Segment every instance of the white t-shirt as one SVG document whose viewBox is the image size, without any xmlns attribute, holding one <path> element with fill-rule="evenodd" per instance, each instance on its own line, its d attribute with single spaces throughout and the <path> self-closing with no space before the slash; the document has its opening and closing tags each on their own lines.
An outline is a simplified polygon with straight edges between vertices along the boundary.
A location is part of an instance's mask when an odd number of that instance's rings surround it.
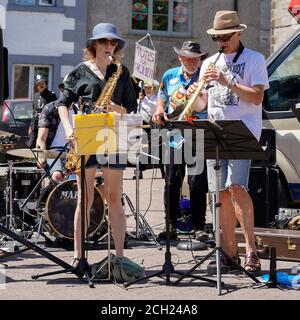
<svg viewBox="0 0 300 320">
<path fill-rule="evenodd" d="M 208 89 L 208 113 L 209 117 L 218 120 L 242 120 L 255 137 L 259 140 L 262 127 L 262 105 L 257 105 L 244 101 L 237 95 L 226 87 L 221 85 L 214 81 L 209 84 L 214 85 Z M 261 53 L 245 48 L 235 64 L 232 61 L 237 53 L 227 54 L 222 54 L 216 64 L 216 67 L 224 72 L 229 79 L 235 79 L 240 84 L 248 87 L 252 87 L 255 85 L 264 85 L 265 90 L 269 88 L 268 76 L 265 59 Z M 200 72 L 200 76 L 204 73 L 210 63 L 215 61 L 218 53 L 204 61 Z"/>
<path fill-rule="evenodd" d="M 60 122 L 57 129 L 55 136 L 51 144 L 51 148 L 57 147 L 61 147 L 65 145 L 66 141 L 65 136 L 65 130 L 64 130 L 62 122 L 60 120 Z M 73 118 L 74 112 L 72 108 L 69 112 L 69 116 L 71 125 L 73 125 Z"/>
</svg>

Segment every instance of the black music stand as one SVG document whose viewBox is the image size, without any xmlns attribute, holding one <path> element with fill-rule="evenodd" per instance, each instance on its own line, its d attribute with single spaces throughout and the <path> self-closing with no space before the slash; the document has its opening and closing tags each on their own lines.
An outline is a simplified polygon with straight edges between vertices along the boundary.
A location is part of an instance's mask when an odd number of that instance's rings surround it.
<svg viewBox="0 0 300 320">
<path fill-rule="evenodd" d="M 170 277 L 172 274 L 177 275 L 184 277 L 184 273 L 179 271 L 175 271 L 173 264 L 172 265 L 170 246 L 170 201 L 167 201 L 166 216 L 166 244 L 165 261 L 161 270 L 150 275 L 124 284 L 123 286 L 126 288 L 133 284 L 137 283 L 144 280 L 149 279 L 153 277 L 164 275 L 166 276 L 166 284 L 169 285 L 170 283 Z M 190 275 L 192 278 L 208 282 L 216 285 L 216 281 L 211 279 L 206 278 L 198 275 Z M 166 192 L 166 198 L 170 200 L 170 189 L 171 188 L 167 187 Z M 170 185 L 170 177 L 168 177 L 167 185 Z"/>
<path fill-rule="evenodd" d="M 204 159 L 215 159 L 216 161 L 215 171 L 216 187 L 216 199 L 214 207 L 215 221 L 215 229 L 216 247 L 187 272 L 177 280 L 174 284 L 178 284 L 183 279 L 188 276 L 191 276 L 191 273 L 215 253 L 216 255 L 217 277 L 217 284 L 218 294 L 221 294 L 221 283 L 220 252 L 256 283 L 260 283 L 259 280 L 232 259 L 228 255 L 222 248 L 220 242 L 220 223 L 219 210 L 221 206 L 219 199 L 220 186 L 219 181 L 220 159 L 247 159 L 266 160 L 267 156 L 258 142 L 242 121 L 238 120 L 222 120 L 218 121 L 208 120 L 195 120 L 191 122 L 174 120 L 176 121 L 170 121 L 174 128 L 178 128 L 184 133 L 185 129 L 193 130 L 192 136 L 193 144 L 196 137 L 195 130 L 200 129 L 204 130 Z"/>
</svg>

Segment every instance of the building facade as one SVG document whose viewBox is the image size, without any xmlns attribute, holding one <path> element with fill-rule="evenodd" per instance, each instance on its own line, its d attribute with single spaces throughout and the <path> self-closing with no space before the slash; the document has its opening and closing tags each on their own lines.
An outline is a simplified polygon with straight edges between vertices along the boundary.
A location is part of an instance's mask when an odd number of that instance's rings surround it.
<svg viewBox="0 0 300 320">
<path fill-rule="evenodd" d="M 243 35 L 243 41 L 245 45 L 261 52 L 267 57 L 270 53 L 271 11 L 271 0 L 255 0 L 249 1 L 239 0 L 213 0 L 209 1 L 205 0 L 166 0 L 162 1 L 152 0 L 89 0 L 87 8 L 88 21 L 87 30 L 89 36 L 91 34 L 93 26 L 100 22 L 111 22 L 115 24 L 120 32 L 121 36 L 126 40 L 126 45 L 124 49 L 125 55 L 123 61 L 129 68 L 132 72 L 135 52 L 135 43 L 149 33 L 158 55 L 156 74 L 156 79 L 159 80 L 166 69 L 176 66 L 179 62 L 175 53 L 173 47 L 181 47 L 183 41 L 192 40 L 200 42 L 202 51 L 207 51 L 211 54 L 216 53 L 216 44 L 211 41 L 211 37 L 207 35 L 206 30 L 212 26 L 215 12 L 219 10 L 236 10 L 239 12 L 241 23 L 247 24 L 248 28 Z M 148 45 L 146 40 L 143 45 Z"/>
<path fill-rule="evenodd" d="M 271 13 L 271 27 L 272 33 L 271 31 L 270 48 L 272 53 L 275 50 L 291 35 L 300 27 L 295 18 L 293 18 L 287 9 L 290 2 L 290 0 L 272 0 Z"/>
<path fill-rule="evenodd" d="M 172 47 L 180 48 L 183 42 L 189 40 L 200 42 L 202 51 L 207 51 L 211 54 L 216 53 L 216 45 L 207 34 L 206 30 L 212 26 L 216 10 L 238 10 L 241 22 L 249 26 L 242 36 L 244 45 L 260 52 L 266 57 L 284 41 L 287 34 L 292 33 L 295 28 L 299 27 L 287 10 L 289 0 L 254 0 L 250 1 L 240 0 L 177 0 L 26 0 L 0 0 L 0 15 L 4 36 L 4 43 L 9 51 L 9 61 L 8 68 L 9 72 L 10 98 L 31 97 L 34 92 L 34 83 L 37 77 L 46 77 L 50 89 L 57 92 L 57 86 L 71 69 L 82 60 L 82 50 L 85 46 L 86 40 L 92 33 L 93 27 L 100 22 L 110 22 L 116 25 L 121 36 L 126 40 L 123 62 L 132 73 L 135 56 L 135 43 L 145 38 L 140 44 L 154 48 L 157 52 L 157 64 L 155 78 L 159 81 L 165 70 L 180 64 Z"/>
<path fill-rule="evenodd" d="M 38 78 L 45 78 L 48 82 L 48 87 L 52 90 L 58 93 L 57 86 L 72 68 L 81 61 L 82 53 L 86 38 L 86 1 L 70 0 L 0 0 L 1 14 L 1 24 L 3 28 L 4 45 L 8 48 L 9 54 L 8 66 L 10 93 L 10 98 L 32 98 L 35 90 L 35 83 Z"/>
</svg>

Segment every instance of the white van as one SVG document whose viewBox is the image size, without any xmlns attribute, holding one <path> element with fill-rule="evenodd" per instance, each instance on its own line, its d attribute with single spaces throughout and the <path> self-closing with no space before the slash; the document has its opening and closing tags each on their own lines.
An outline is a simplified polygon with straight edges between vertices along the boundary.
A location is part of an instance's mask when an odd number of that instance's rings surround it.
<svg viewBox="0 0 300 320">
<path fill-rule="evenodd" d="M 270 89 L 266 91 L 263 106 L 263 126 L 266 128 L 274 128 L 276 131 L 276 151 L 277 165 L 279 170 L 278 189 L 278 208 L 284 208 L 291 207 L 300 208 L 300 124 L 293 111 L 295 104 L 300 102 L 300 27 L 290 39 L 283 44 L 278 50 L 267 59 L 268 73 L 269 75 Z"/>
</svg>

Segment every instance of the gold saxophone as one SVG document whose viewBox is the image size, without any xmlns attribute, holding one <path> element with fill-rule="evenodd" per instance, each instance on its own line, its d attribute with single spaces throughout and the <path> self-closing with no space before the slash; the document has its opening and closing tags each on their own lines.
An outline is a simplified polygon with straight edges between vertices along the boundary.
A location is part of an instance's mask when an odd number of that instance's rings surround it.
<svg viewBox="0 0 300 320">
<path fill-rule="evenodd" d="M 114 62 L 113 63 L 117 65 L 117 70 L 113 74 L 108 80 L 100 95 L 95 104 L 95 108 L 92 113 L 101 112 L 107 112 L 105 113 L 111 112 L 126 113 L 126 108 L 114 104 L 111 100 L 113 94 L 118 80 L 122 73 L 122 65 L 118 60 L 116 63 L 110 55 L 110 59 Z M 74 146 L 71 147 L 67 154 L 66 159 L 65 167 L 68 172 L 72 172 L 79 173 L 81 166 L 81 158 L 75 152 Z M 85 161 L 87 162 L 90 157 L 86 157 Z"/>
<path fill-rule="evenodd" d="M 194 110 L 194 106 L 197 98 L 200 93 L 203 89 L 205 84 L 206 84 L 206 81 L 204 77 L 202 77 L 197 81 L 198 85 L 195 91 L 192 96 L 188 99 L 188 102 L 186 106 L 180 115 L 178 119 L 179 120 L 187 120 L 191 117 Z M 219 52 L 214 62 L 209 63 L 209 67 L 215 67 L 216 64 L 220 57 L 223 52 L 223 48 L 221 48 L 220 47 Z"/>
</svg>

